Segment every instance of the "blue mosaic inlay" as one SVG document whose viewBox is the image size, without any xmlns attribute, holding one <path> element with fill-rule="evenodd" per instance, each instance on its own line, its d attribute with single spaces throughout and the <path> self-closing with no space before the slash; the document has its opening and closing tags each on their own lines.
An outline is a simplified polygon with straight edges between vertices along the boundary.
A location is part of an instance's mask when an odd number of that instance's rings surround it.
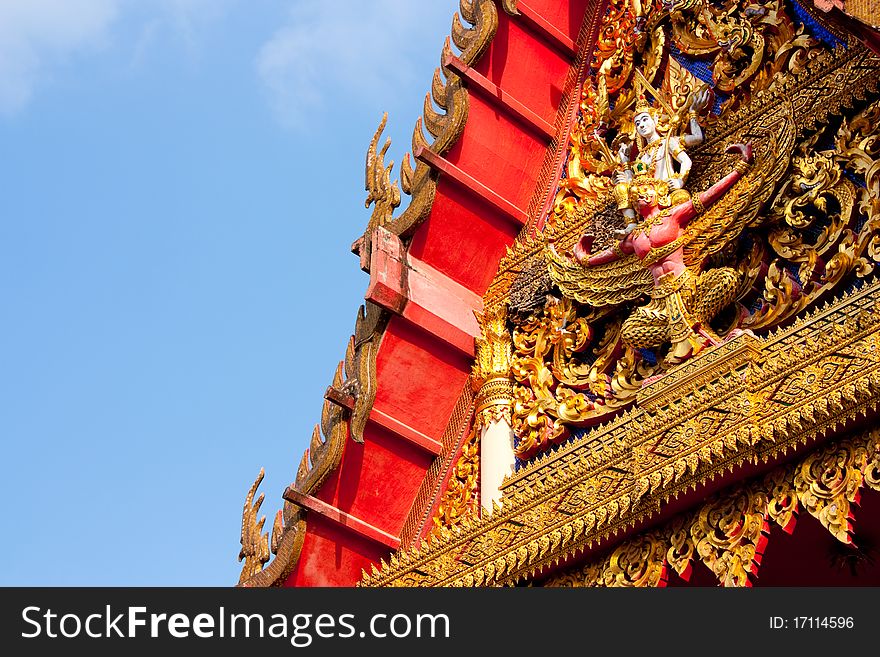
<svg viewBox="0 0 880 657">
<path fill-rule="evenodd" d="M 862 176 L 854 172 L 847 168 L 842 168 L 844 174 L 848 179 L 861 188 L 866 188 L 866 183 Z"/>
<path fill-rule="evenodd" d="M 839 45 L 846 47 L 846 44 L 842 42 L 813 19 L 810 15 L 796 0 L 792 0 L 792 4 L 794 8 L 797 23 L 804 26 L 810 35 L 832 47 Z"/>
<path fill-rule="evenodd" d="M 637 350 L 642 357 L 649 365 L 653 366 L 657 364 L 657 358 L 655 353 L 649 349 L 639 349 Z"/>
<path fill-rule="evenodd" d="M 860 289 L 864 286 L 866 282 L 866 278 L 860 278 L 856 276 L 846 288 L 846 292 L 852 293 Z"/>
<path fill-rule="evenodd" d="M 676 60 L 681 65 L 698 79 L 708 84 L 713 85 L 712 73 L 707 62 L 697 58 L 684 54 L 673 44 L 671 47 L 671 54 Z M 730 96 L 717 90 L 713 89 L 714 95 L 714 103 L 711 111 L 716 115 L 720 113 L 721 106 Z"/>
<path fill-rule="evenodd" d="M 779 262 L 784 268 L 791 276 L 792 279 L 798 283 L 802 287 L 804 282 L 800 280 L 799 269 L 799 263 L 790 262 L 790 261 L 783 260 Z"/>
</svg>

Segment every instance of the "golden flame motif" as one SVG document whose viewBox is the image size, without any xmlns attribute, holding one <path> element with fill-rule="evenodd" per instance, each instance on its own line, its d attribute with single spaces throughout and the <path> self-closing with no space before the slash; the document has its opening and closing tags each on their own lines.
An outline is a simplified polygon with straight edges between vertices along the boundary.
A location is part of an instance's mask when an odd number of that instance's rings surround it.
<svg viewBox="0 0 880 657">
<path fill-rule="evenodd" d="M 652 350 L 653 356 L 625 347 L 620 326 L 654 283 L 635 257 L 587 269 L 570 259 L 570 249 L 582 233 L 593 232 L 597 251 L 615 243 L 614 231 L 624 227 L 613 201 L 618 147 L 635 136 L 631 112 L 646 84 L 661 88 L 653 106 L 665 130 L 680 130 L 694 120 L 706 131 L 705 141 L 693 148 L 689 189 L 699 190 L 718 179 L 729 165 L 719 154 L 727 143 L 752 140 L 757 160 L 747 179 L 690 225 L 683 260 L 693 274 L 721 268 L 737 288 L 727 296 L 700 290 L 686 308 L 713 305 L 707 334 L 726 339 L 745 329 L 761 334 L 797 318 L 834 291 L 872 273 L 880 259 L 880 107 L 876 59 L 854 41 L 833 51 L 794 22 L 792 8 L 783 0 L 708 2 L 693 0 L 634 5 L 626 0 L 613 0 L 602 22 L 576 120 L 571 132 L 567 162 L 543 235 L 518 242 L 505 259 L 484 303 L 488 309 L 509 303 L 504 288 L 536 261 L 548 268 L 552 284 L 543 307 L 514 319 L 514 425 L 520 458 L 529 458 L 567 439 L 574 429 L 605 422 L 632 405 L 644 380 L 664 374 L 678 359 L 663 363 L 667 347 Z M 683 64 L 689 57 L 711 62 L 713 92 L 728 95 L 717 114 L 689 110 L 702 84 Z M 721 296 L 737 301 L 719 310 L 709 301 Z M 644 24 L 634 32 L 638 16 Z"/>
<path fill-rule="evenodd" d="M 858 502 L 859 492 L 863 482 L 863 469 L 866 463 L 867 452 L 865 446 L 856 447 L 851 441 L 843 441 L 812 455 L 800 465 L 795 476 L 794 483 L 798 500 L 809 513 L 815 517 L 840 541 L 848 544 L 852 542 L 852 518 L 851 505 Z"/>
<path fill-rule="evenodd" d="M 751 586 L 750 577 L 756 575 L 769 532 L 766 507 L 767 503 L 766 494 L 760 490 L 743 489 L 731 495 L 724 496 L 704 506 L 690 531 L 696 545 L 696 552 L 724 586 Z"/>
<path fill-rule="evenodd" d="M 619 340 L 620 322 L 612 320 L 603 326 L 605 332 L 598 341 L 588 318 L 578 315 L 578 309 L 571 300 L 564 298 L 550 303 L 541 311 L 514 329 L 513 340 L 515 349 L 512 370 L 515 383 L 514 387 L 513 428 L 519 440 L 515 451 L 520 458 L 526 458 L 568 437 L 572 426 L 595 424 L 634 402 L 642 381 L 659 371 L 660 367 L 637 358 L 632 350 L 621 346 Z"/>
<path fill-rule="evenodd" d="M 433 524 L 429 537 L 438 537 L 444 529 L 452 528 L 460 523 L 466 518 L 478 513 L 479 499 L 478 480 L 480 467 L 479 452 L 479 428 L 474 428 L 470 432 L 463 445 L 459 456 L 453 468 L 448 485 L 439 503 L 438 508 L 432 520 Z"/>
<path fill-rule="evenodd" d="M 239 555 L 239 561 L 244 561 L 239 580 L 240 584 L 261 571 L 270 558 L 269 541 L 269 535 L 261 533 L 265 520 L 265 516 L 257 520 L 260 508 L 264 500 L 264 494 L 260 493 L 259 497 L 254 502 L 254 497 L 258 488 L 264 477 L 265 471 L 261 468 L 257 478 L 247 494 L 243 512 L 241 536 L 241 549 Z"/>
<path fill-rule="evenodd" d="M 782 466 L 772 471 L 761 480 L 738 486 L 706 502 L 696 513 L 679 516 L 665 527 L 627 540 L 606 557 L 558 574 L 543 582 L 544 586 L 562 587 L 631 586 L 663 586 L 665 569 L 670 566 L 684 580 L 689 580 L 695 556 L 716 575 L 722 586 L 749 587 L 758 573 L 769 532 L 768 518 L 790 533 L 794 530 L 800 496 L 805 507 L 840 541 L 850 543 L 850 533 L 842 530 L 846 524 L 851 502 L 857 498 L 862 479 L 878 492 L 877 470 L 880 465 L 880 430 L 874 430 L 855 438 L 846 439 L 812 454 L 795 466 Z M 829 512 L 832 505 L 839 505 L 835 511 Z"/>
<path fill-rule="evenodd" d="M 522 467 L 504 483 L 502 508 L 483 518 L 469 517 L 419 550 L 401 551 L 387 565 L 362 581 L 364 585 L 474 586 L 511 584 L 542 575 L 554 565 L 614 539 L 622 530 L 655 517 L 668 501 L 738 467 L 777 458 L 800 445 L 815 445 L 812 459 L 821 465 L 806 469 L 816 481 L 835 481 L 841 468 L 832 460 L 818 457 L 824 435 L 876 411 L 880 401 L 880 310 L 875 306 L 880 284 L 876 281 L 768 337 L 754 340 L 757 350 L 737 340 L 700 355 L 667 374 L 671 382 L 652 393 L 647 407 L 634 409 Z M 748 584 L 757 566 L 762 537 L 770 521 L 790 530 L 800 507 L 821 513 L 821 505 L 802 506 L 795 493 L 795 474 L 811 455 L 761 481 L 749 483 L 709 501 L 700 521 L 701 508 L 672 520 L 665 557 L 674 572 L 686 573 L 691 564 L 711 565 L 722 581 L 732 585 Z M 880 489 L 880 429 L 847 439 L 853 444 L 844 461 L 861 472 L 864 485 Z"/>
</svg>

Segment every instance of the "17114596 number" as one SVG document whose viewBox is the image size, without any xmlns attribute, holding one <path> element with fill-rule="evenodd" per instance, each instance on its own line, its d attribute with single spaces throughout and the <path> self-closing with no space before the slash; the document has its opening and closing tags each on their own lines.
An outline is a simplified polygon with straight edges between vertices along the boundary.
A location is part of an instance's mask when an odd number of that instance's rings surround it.
<svg viewBox="0 0 880 657">
<path fill-rule="evenodd" d="M 795 629 L 838 629 L 840 628 L 847 629 L 853 628 L 854 622 L 852 617 L 808 617 L 792 617 L 793 624 Z"/>
<path fill-rule="evenodd" d="M 777 616 L 770 617 L 770 629 L 851 629 L 855 626 L 853 617 L 813 616 L 796 616 L 788 618 Z"/>
</svg>

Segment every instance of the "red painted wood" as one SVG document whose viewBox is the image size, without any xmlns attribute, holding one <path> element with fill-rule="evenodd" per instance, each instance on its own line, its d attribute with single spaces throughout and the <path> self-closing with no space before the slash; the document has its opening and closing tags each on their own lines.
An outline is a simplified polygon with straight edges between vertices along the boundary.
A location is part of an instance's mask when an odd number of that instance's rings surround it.
<svg viewBox="0 0 880 657">
<path fill-rule="evenodd" d="M 474 338 L 479 335 L 479 328 L 474 313 L 482 309 L 482 298 L 455 282 L 434 268 L 412 257 L 410 263 L 411 267 L 408 278 L 408 288 L 409 300 L 403 312 L 403 317 L 472 358 L 475 354 Z"/>
<path fill-rule="evenodd" d="M 423 449 L 433 455 L 438 456 L 442 450 L 441 444 L 435 440 L 399 421 L 378 409 L 373 408 L 370 415 L 370 420 L 381 426 L 396 435 Z"/>
<path fill-rule="evenodd" d="M 499 12 L 499 25 L 492 47 L 472 67 L 493 83 L 516 98 L 549 123 L 553 124 L 562 95 L 562 89 L 572 61 L 535 37 L 534 31 L 529 29 L 521 18 L 512 18 Z M 503 140 L 499 138 L 498 143 L 502 144 Z"/>
<path fill-rule="evenodd" d="M 436 170 L 445 174 L 473 193 L 480 199 L 491 205 L 512 221 L 522 226 L 528 221 L 528 216 L 525 211 L 449 161 L 443 157 L 424 147 L 418 147 L 413 155 Z"/>
<path fill-rule="evenodd" d="M 370 572 L 372 563 L 379 563 L 380 559 L 387 559 L 391 551 L 356 535 L 317 514 L 309 513 L 307 519 L 307 530 L 299 560 L 285 583 L 286 586 L 354 586 L 361 578 L 362 569 Z"/>
<path fill-rule="evenodd" d="M 478 95 L 472 93 L 469 114 L 469 125 L 473 129 L 466 129 L 462 137 L 445 156 L 447 160 L 502 198 L 523 211 L 518 220 L 525 216 L 534 191 L 536 181 L 547 150 L 548 142 L 530 131 L 524 130 L 518 121 L 507 116 Z"/>
<path fill-rule="evenodd" d="M 374 423 L 368 423 L 364 432 L 364 444 L 346 441 L 340 465 L 314 496 L 321 501 L 357 518 L 391 535 L 399 535 L 424 475 L 435 456 Z"/>
<path fill-rule="evenodd" d="M 283 495 L 284 499 L 300 506 L 354 532 L 362 537 L 377 543 L 392 550 L 398 549 L 400 545 L 400 538 L 382 530 L 317 498 L 297 491 L 290 486 Z"/>
<path fill-rule="evenodd" d="M 480 331 L 473 313 L 482 308 L 482 301 L 479 296 L 436 269 L 414 257 L 407 256 L 399 238 L 380 226 L 373 233 L 373 249 L 371 257 L 370 278 L 366 299 L 394 313 L 402 316 L 468 356 L 474 356 L 474 338 Z"/>
<path fill-rule="evenodd" d="M 394 435 L 424 450 L 430 454 L 437 456 L 441 453 L 442 447 L 440 443 L 377 409 L 373 408 L 370 413 L 369 420 L 386 429 Z M 353 396 L 344 394 L 339 389 L 329 386 L 323 398 L 349 410 L 354 409 L 356 401 Z"/>
<path fill-rule="evenodd" d="M 409 254 L 429 263 L 435 268 L 479 295 L 484 293 L 497 272 L 497 263 L 504 254 L 508 245 L 512 244 L 518 230 L 513 224 L 493 209 L 474 202 L 469 192 L 458 185 L 441 177 L 438 184 L 436 197 L 429 217 L 414 235 L 409 248 Z"/>
<path fill-rule="evenodd" d="M 470 372 L 471 359 L 460 352 L 439 342 L 432 336 L 402 318 L 391 317 L 377 357 L 377 394 L 374 407 L 421 432 L 437 440 L 441 437 L 458 396 Z"/>
<path fill-rule="evenodd" d="M 517 6 L 521 18 L 534 30 L 540 38 L 566 56 L 573 60 L 576 54 L 576 45 L 573 39 L 563 32 L 543 15 L 524 0 L 520 0 Z"/>
<path fill-rule="evenodd" d="M 429 218 L 414 231 L 408 251 L 421 276 L 414 288 L 380 281 L 388 306 L 398 306 L 409 318 L 392 316 L 380 344 L 376 367 L 377 394 L 372 417 L 365 430 L 363 444 L 346 441 L 340 465 L 313 497 L 388 534 L 399 535 L 470 369 L 472 358 L 461 351 L 466 335 L 472 349 L 472 317 L 466 296 L 443 280 L 446 276 L 479 297 L 494 277 L 499 259 L 521 228 L 547 148 L 547 125 L 553 125 L 570 63 L 558 44 L 574 41 L 588 0 L 526 0 L 526 15 L 512 19 L 500 11 L 498 33 L 486 54 L 473 68 L 485 84 L 470 94 L 469 116 L 463 135 L 444 158 L 452 166 L 441 175 Z M 391 551 L 310 510 L 302 555 L 287 583 L 293 585 L 353 585 L 370 566 Z M 519 221 L 512 221 L 486 198 L 494 195 L 518 209 Z M 542 130 L 524 129 L 525 108 L 534 114 L 529 119 Z M 472 193 L 475 186 L 461 183 L 475 181 L 489 190 L 487 195 Z M 385 268 L 390 280 L 397 276 L 390 261 Z M 376 418 L 390 418 L 391 431 Z M 409 290 L 405 302 L 394 293 Z M 407 427 L 410 440 L 400 440 Z M 487 90 L 495 92 L 496 98 L 487 97 Z M 455 169 L 464 174 L 454 178 Z"/>
<path fill-rule="evenodd" d="M 403 246 L 399 238 L 383 228 L 378 228 L 373 234 L 373 246 L 370 256 L 370 281 L 365 295 L 366 299 L 394 313 L 402 313 L 407 302 L 406 281 L 407 276 L 406 265 L 406 254 Z"/>
<path fill-rule="evenodd" d="M 563 2 L 556 0 L 525 0 L 528 7 L 532 12 L 541 16 L 544 20 L 552 25 L 571 41 L 576 41 L 587 6 L 596 0 L 570 0 Z"/>
<path fill-rule="evenodd" d="M 554 127 L 510 94 L 506 92 L 469 66 L 457 57 L 448 54 L 445 61 L 445 65 L 462 76 L 468 83 L 469 90 L 481 93 L 486 100 L 507 112 L 519 120 L 526 127 L 549 140 L 555 135 Z"/>
</svg>

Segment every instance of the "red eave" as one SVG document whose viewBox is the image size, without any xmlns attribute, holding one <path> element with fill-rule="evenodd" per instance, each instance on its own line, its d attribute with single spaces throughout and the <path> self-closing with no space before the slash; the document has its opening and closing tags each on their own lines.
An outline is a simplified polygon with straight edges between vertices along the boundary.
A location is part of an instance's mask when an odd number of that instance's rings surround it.
<svg viewBox="0 0 880 657">
<path fill-rule="evenodd" d="M 420 149 L 413 155 L 440 175 L 429 215 L 411 233 L 409 244 L 395 243 L 396 237 L 378 233 L 372 244 L 370 287 L 366 298 L 391 313 L 376 356 L 375 381 L 376 397 L 363 434 L 363 444 L 347 439 L 339 465 L 311 495 L 289 489 L 286 499 L 306 511 L 306 530 L 299 559 L 283 583 L 300 586 L 355 585 L 361 573 L 400 545 L 407 520 L 415 510 L 423 516 L 434 501 L 416 497 L 435 459 L 443 458 L 443 437 L 470 374 L 477 328 L 473 313 L 481 308 L 481 299 L 497 271 L 499 261 L 525 225 L 534 221 L 544 199 L 539 181 L 547 180 L 557 166 L 558 143 L 565 142 L 573 88 L 578 78 L 575 68 L 577 43 L 585 15 L 595 13 L 597 4 L 588 0 L 520 0 L 518 16 L 509 16 L 498 7 L 498 30 L 481 59 L 468 65 L 455 57 L 446 57 L 445 67 L 462 78 L 468 90 L 468 118 L 460 138 L 443 156 L 429 149 Z M 351 406 L 351 399 L 330 390 L 327 398 L 343 406 Z M 592 38 L 582 40 L 581 48 L 592 51 Z"/>
</svg>

